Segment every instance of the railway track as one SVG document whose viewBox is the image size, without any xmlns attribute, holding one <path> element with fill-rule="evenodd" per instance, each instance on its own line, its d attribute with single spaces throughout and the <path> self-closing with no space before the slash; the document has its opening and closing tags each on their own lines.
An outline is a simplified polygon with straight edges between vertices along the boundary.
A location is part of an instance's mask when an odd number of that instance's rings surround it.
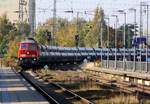
<svg viewBox="0 0 150 104">
<path fill-rule="evenodd" d="M 76 104 L 74 103 L 81 104 L 94 104 L 94 103 L 80 96 L 69 90 L 68 90 L 60 85 L 55 83 L 46 83 L 39 81 L 40 80 L 36 78 L 35 80 L 35 76 L 30 76 L 30 74 L 23 71 L 19 73 L 32 85 L 32 86 L 36 88 L 36 90 L 40 92 L 49 102 L 51 104 Z"/>
<path fill-rule="evenodd" d="M 140 84 L 136 85 L 128 82 L 112 80 L 101 77 L 101 75 L 95 74 L 94 73 L 96 71 L 92 70 L 88 71 L 83 70 L 85 71 L 82 71 L 90 75 L 90 79 L 91 77 L 92 79 L 97 81 L 98 84 L 103 84 L 107 86 L 109 86 L 113 88 L 118 88 L 123 91 L 129 93 L 139 94 L 140 96 L 147 97 L 147 95 L 150 95 L 150 87 L 142 85 L 138 85 Z M 93 74 L 92 72 L 93 71 Z"/>
</svg>

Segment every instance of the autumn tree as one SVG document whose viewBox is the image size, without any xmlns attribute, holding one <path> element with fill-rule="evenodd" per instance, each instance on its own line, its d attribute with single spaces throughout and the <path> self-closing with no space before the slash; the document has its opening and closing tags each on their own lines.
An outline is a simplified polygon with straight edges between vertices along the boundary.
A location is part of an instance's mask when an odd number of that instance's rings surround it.
<svg viewBox="0 0 150 104">
<path fill-rule="evenodd" d="M 69 21 L 66 19 L 61 18 L 57 18 L 56 25 L 57 28 L 55 34 L 51 34 L 52 40 L 50 41 L 54 41 L 55 39 L 55 43 L 60 46 L 70 46 L 74 47 L 75 45 L 75 36 L 78 35 L 79 35 L 79 46 L 84 47 L 99 47 L 100 45 L 100 35 L 101 27 L 103 27 L 103 33 L 102 31 L 104 47 L 107 47 L 107 26 L 104 19 L 104 12 L 102 8 L 98 8 L 98 6 L 95 11 L 95 13 L 94 18 L 88 21 L 87 21 L 83 18 L 77 17 L 79 18 L 74 18 L 70 21 Z M 35 37 L 41 44 L 46 44 L 45 41 L 46 38 L 47 40 L 46 32 L 44 31 L 48 31 L 52 33 L 53 23 L 53 19 L 51 18 L 44 23 L 40 26 L 38 28 L 36 32 L 37 33 Z M 112 32 L 114 30 L 110 27 L 109 27 Z M 51 44 L 49 45 L 53 45 L 55 44 Z M 102 26 L 101 24 L 102 22 Z"/>
<path fill-rule="evenodd" d="M 91 27 L 88 32 L 86 36 L 85 37 L 84 41 L 87 47 L 97 47 L 99 43 L 101 27 L 101 22 L 103 25 L 102 24 L 103 28 L 105 25 L 104 16 L 104 12 L 102 8 L 98 8 L 98 6 L 95 11 L 95 13 L 94 17 L 92 21 L 90 21 L 88 25 Z M 106 38 L 105 34 L 104 36 L 104 30 L 103 32 L 103 37 L 106 41 L 105 37 Z"/>
</svg>

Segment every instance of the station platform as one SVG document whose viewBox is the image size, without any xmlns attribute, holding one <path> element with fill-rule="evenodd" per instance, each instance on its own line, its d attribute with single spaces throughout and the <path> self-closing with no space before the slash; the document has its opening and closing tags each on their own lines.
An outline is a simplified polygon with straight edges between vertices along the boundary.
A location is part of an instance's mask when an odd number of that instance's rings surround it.
<svg viewBox="0 0 150 104">
<path fill-rule="evenodd" d="M 150 80 L 150 73 L 146 73 L 142 72 L 138 71 L 140 72 L 137 71 L 137 72 L 126 70 L 124 71 L 123 69 L 119 69 L 109 68 L 108 69 L 106 68 L 98 67 L 93 64 L 95 63 L 88 63 L 84 65 L 80 68 L 83 69 L 85 69 L 91 71 L 99 73 L 100 71 L 100 73 L 104 73 L 108 74 L 117 75 L 131 77 L 135 78 L 142 79 Z"/>
<path fill-rule="evenodd" d="M 17 73 L 9 68 L 0 68 L 0 104 L 49 104 L 49 102 L 39 93 L 24 79 L 22 77 L 19 73 Z"/>
</svg>

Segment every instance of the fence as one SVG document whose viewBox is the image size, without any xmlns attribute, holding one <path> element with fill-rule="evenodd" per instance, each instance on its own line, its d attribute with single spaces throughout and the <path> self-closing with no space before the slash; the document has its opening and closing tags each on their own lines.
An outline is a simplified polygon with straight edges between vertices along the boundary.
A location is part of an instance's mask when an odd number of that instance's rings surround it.
<svg viewBox="0 0 150 104">
<path fill-rule="evenodd" d="M 102 66 L 103 68 L 119 70 L 127 71 L 136 72 L 149 73 L 150 71 L 150 62 L 146 63 L 148 62 L 135 62 L 135 63 L 132 61 L 118 61 L 117 59 L 116 64 L 115 66 L 115 61 L 111 60 L 107 61 L 109 60 L 102 60 Z"/>
</svg>

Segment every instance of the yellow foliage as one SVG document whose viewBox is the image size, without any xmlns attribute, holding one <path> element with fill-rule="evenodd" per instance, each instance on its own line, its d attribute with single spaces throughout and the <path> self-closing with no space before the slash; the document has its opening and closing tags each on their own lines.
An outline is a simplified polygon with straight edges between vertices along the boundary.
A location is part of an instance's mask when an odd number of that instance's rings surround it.
<svg viewBox="0 0 150 104">
<path fill-rule="evenodd" d="M 17 57 L 17 52 L 18 48 L 17 43 L 16 41 L 11 41 L 9 42 L 9 46 L 8 53 L 9 51 L 8 56 L 9 57 Z"/>
<path fill-rule="evenodd" d="M 71 25 L 63 27 L 57 31 L 56 36 L 56 40 L 59 46 L 71 46 L 69 47 L 74 46 L 75 46 L 75 39 L 74 39 L 76 31 L 76 26 L 74 25 Z"/>
<path fill-rule="evenodd" d="M 16 64 L 15 59 L 16 61 L 18 48 L 17 44 L 18 42 L 16 37 L 16 40 L 10 40 L 8 44 L 8 51 L 5 57 L 5 64 L 11 66 L 15 66 Z"/>
</svg>

